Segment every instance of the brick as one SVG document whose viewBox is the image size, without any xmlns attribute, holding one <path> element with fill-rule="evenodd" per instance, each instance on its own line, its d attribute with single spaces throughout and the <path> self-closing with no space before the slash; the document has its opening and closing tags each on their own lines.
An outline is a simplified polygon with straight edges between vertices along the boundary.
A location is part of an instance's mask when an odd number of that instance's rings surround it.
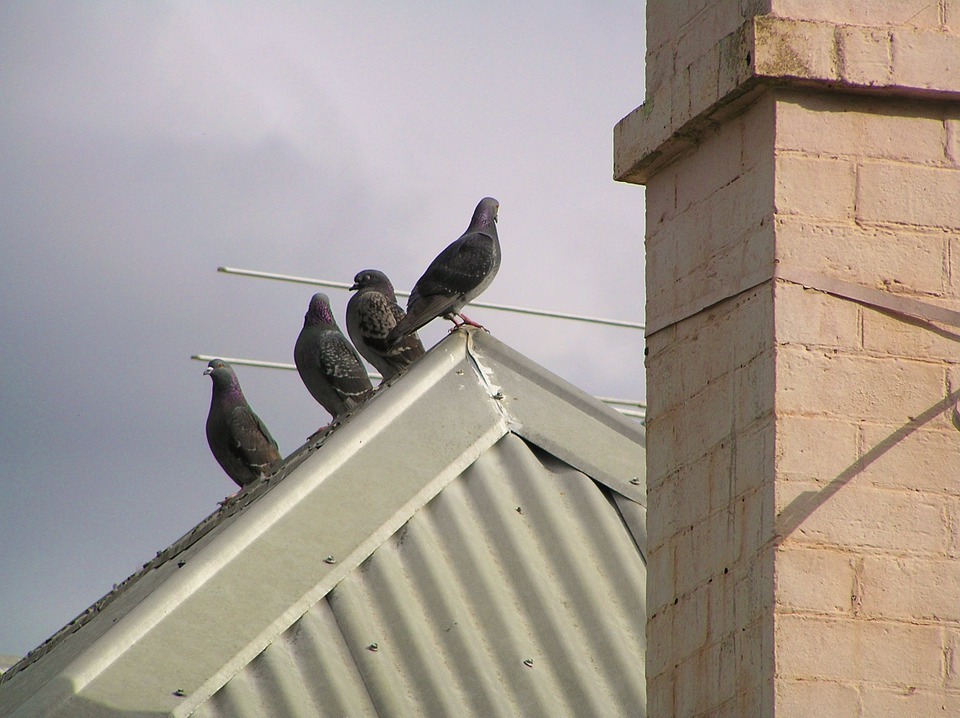
<svg viewBox="0 0 960 718">
<path fill-rule="evenodd" d="M 674 655 L 674 622 L 675 608 L 672 603 L 662 607 L 658 612 L 650 615 L 647 621 L 646 632 L 645 672 L 648 679 L 658 676 L 671 668 L 676 662 Z"/>
<path fill-rule="evenodd" d="M 733 495 L 720 494 L 718 489 L 716 499 L 711 499 L 711 508 L 718 509 L 722 504 L 721 498 L 729 502 L 757 489 L 774 479 L 775 459 L 775 428 L 772 420 L 759 421 L 735 436 L 732 448 L 734 452 L 734 478 Z"/>
<path fill-rule="evenodd" d="M 917 115 L 917 106 L 887 98 L 881 99 L 802 93 L 780 93 L 776 113 L 776 147 L 781 150 L 790 150 L 815 155 L 908 160 L 914 163 L 944 164 L 946 132 L 942 118 Z"/>
<path fill-rule="evenodd" d="M 735 635 L 739 635 L 744 629 L 768 618 L 772 619 L 774 602 L 774 567 L 772 547 L 768 547 L 758 556 L 740 560 L 726 575 L 733 575 L 734 587 L 734 621 Z"/>
<path fill-rule="evenodd" d="M 946 513 L 948 506 L 946 499 L 912 492 L 883 490 L 858 485 L 855 479 L 834 492 L 826 491 L 820 485 L 797 482 L 778 482 L 776 498 L 778 512 L 777 531 L 792 542 L 861 549 L 868 548 L 915 554 L 921 553 L 945 555 L 949 538 Z"/>
<path fill-rule="evenodd" d="M 673 217 L 676 209 L 676 173 L 675 166 L 671 166 L 650 179 L 645 188 L 645 208 L 648 234 L 656 234 L 651 228 L 660 226 L 665 221 Z"/>
<path fill-rule="evenodd" d="M 960 465 L 960 443 L 955 427 L 934 428 L 926 425 L 909 432 L 900 426 L 865 424 L 861 427 L 863 450 L 868 460 L 861 469 L 858 481 L 865 481 L 875 486 L 900 488 L 958 495 L 960 491 L 960 485 L 957 481 L 957 469 Z"/>
<path fill-rule="evenodd" d="M 678 471 L 677 480 L 672 484 L 673 493 L 670 505 L 673 510 L 674 521 L 673 525 L 676 532 L 683 528 L 703 521 L 710 514 L 710 476 L 704 469 L 710 465 L 707 461 L 702 460 L 692 465 L 683 467 Z"/>
<path fill-rule="evenodd" d="M 772 616 L 766 616 L 760 620 L 747 626 L 735 634 L 735 643 L 737 674 L 736 681 L 739 694 L 760 687 L 769 694 L 759 696 L 760 703 L 766 703 L 772 701 L 773 686 L 774 656 L 773 640 L 775 635 Z M 773 715 L 769 712 L 751 713 L 741 715 Z"/>
<path fill-rule="evenodd" d="M 757 75 L 778 78 L 796 78 L 826 80 L 839 80 L 837 49 L 834 24 L 830 23 L 820 23 L 799 21 L 787 16 L 777 17 L 766 15 L 756 18 L 754 27 L 755 47 L 754 67 Z"/>
<path fill-rule="evenodd" d="M 856 185 L 855 165 L 851 161 L 810 157 L 793 154 L 778 154 L 776 164 L 775 205 L 778 214 L 797 214 L 826 219 L 848 219 L 853 217 Z"/>
<path fill-rule="evenodd" d="M 859 431 L 857 425 L 849 421 L 816 416 L 793 416 L 782 414 L 776 418 L 776 470 L 778 478 L 829 481 L 839 476 L 857 462 L 858 455 L 858 439 Z"/>
<path fill-rule="evenodd" d="M 720 573 L 706 588 L 708 595 L 708 628 L 707 643 L 720 644 L 728 641 L 736 631 L 734 604 L 735 593 L 732 575 Z M 728 646 L 732 651 L 732 642 Z"/>
<path fill-rule="evenodd" d="M 960 227 L 960 204 L 954 200 L 960 193 L 960 169 L 930 167 L 900 163 L 866 162 L 859 168 L 857 194 L 857 218 L 863 221 L 899 223 L 923 227 L 940 227 L 953 229 Z"/>
<path fill-rule="evenodd" d="M 813 716 L 854 716 L 861 715 L 859 711 L 859 692 L 856 686 L 815 680 L 778 680 L 776 686 L 776 718 L 809 718 Z M 866 713 L 862 715 L 875 717 L 882 714 L 872 713 Z"/>
<path fill-rule="evenodd" d="M 656 233 L 647 237 L 647 248 L 652 249 L 657 245 L 665 243 L 671 246 L 678 257 L 672 262 L 675 274 L 661 276 L 652 274 L 647 270 L 646 279 L 648 291 L 672 290 L 677 280 L 683 278 L 695 264 L 690 261 L 690 255 L 696 255 L 698 248 L 710 245 L 710 227 L 694 211 L 688 210 L 678 212 L 668 221 L 663 223 Z"/>
<path fill-rule="evenodd" d="M 690 96 L 690 72 L 685 69 L 675 72 L 671 76 L 665 90 L 669 90 L 670 102 L 670 126 L 673 133 L 679 131 L 691 117 Z"/>
<path fill-rule="evenodd" d="M 729 330 L 734 321 L 729 312 L 721 309 L 715 312 L 706 312 L 701 314 L 712 314 L 717 318 L 712 322 L 695 322 L 702 327 L 696 333 L 684 336 L 678 344 L 679 378 L 686 398 L 694 397 L 706 388 L 708 384 L 718 381 L 734 369 L 734 358 L 735 346 L 725 337 L 721 328 Z"/>
<path fill-rule="evenodd" d="M 893 65 L 892 34 L 891 30 L 853 27 L 839 27 L 838 32 L 838 55 L 840 63 L 840 74 L 843 80 L 851 84 L 868 86 L 892 84 L 894 76 Z"/>
<path fill-rule="evenodd" d="M 773 348 L 774 306 L 771 284 L 754 288 L 731 299 L 732 308 L 731 315 L 733 322 L 729 328 L 737 338 L 734 359 L 738 367 L 745 364 Z M 751 274 L 760 267 L 745 263 L 744 272 Z M 765 266 L 772 264 L 772 255 L 759 263 Z M 756 242 L 767 245 L 767 237 L 757 237 Z M 772 241 L 768 246 L 772 250 Z"/>
<path fill-rule="evenodd" d="M 678 596 L 682 596 L 707 583 L 710 578 L 723 572 L 724 568 L 732 564 L 734 543 L 732 532 L 734 528 L 728 520 L 726 512 L 718 512 L 676 537 L 675 568 L 676 591 Z"/>
<path fill-rule="evenodd" d="M 674 632 L 672 657 L 674 661 L 681 660 L 697 653 L 705 647 L 708 637 L 708 606 L 709 586 L 706 585 L 680 598 L 674 609 L 673 632 Z"/>
<path fill-rule="evenodd" d="M 675 461 L 684 463 L 693 462 L 703 456 L 710 449 L 728 437 L 732 428 L 732 417 L 730 409 L 733 405 L 733 375 L 726 375 L 709 384 L 695 396 L 689 398 L 677 423 L 674 438 L 676 450 Z"/>
<path fill-rule="evenodd" d="M 647 678 L 647 714 L 651 716 L 675 716 L 673 693 L 676 683 L 675 671 L 671 670 L 652 677 Z"/>
<path fill-rule="evenodd" d="M 823 614 L 849 614 L 851 609 L 851 597 L 854 586 L 855 569 L 854 560 L 850 554 L 819 548 L 813 549 L 787 545 L 777 551 L 775 559 L 776 581 L 776 601 L 778 606 L 788 609 L 813 612 Z"/>
<path fill-rule="evenodd" d="M 960 562 L 954 560 L 916 557 L 866 556 L 863 560 L 862 591 L 862 610 L 864 615 L 913 621 L 918 619 L 957 622 L 960 618 Z"/>
<path fill-rule="evenodd" d="M 683 418 L 683 407 L 655 415 L 648 414 L 646 421 L 646 436 L 647 442 L 646 463 L 648 487 L 663 480 L 677 469 L 679 461 L 677 457 L 677 438 L 678 426 Z"/>
<path fill-rule="evenodd" d="M 779 131 L 776 120 L 780 112 L 779 96 L 773 93 L 766 93 L 742 113 L 740 121 L 743 133 L 743 148 L 742 167 L 745 172 L 756 170 L 761 179 L 758 186 L 764 191 L 769 193 L 771 210 L 774 164 L 774 150 L 776 137 Z"/>
<path fill-rule="evenodd" d="M 758 551 L 762 550 L 774 539 L 774 495 L 772 486 L 766 485 L 755 492 L 746 494 L 736 501 L 735 520 L 736 541 L 733 549 L 735 559 L 748 562 Z"/>
<path fill-rule="evenodd" d="M 655 47 L 651 46 L 647 51 L 645 57 L 645 89 L 648 97 L 652 96 L 669 82 L 672 71 L 674 59 L 674 48 L 672 43 L 666 43 Z"/>
<path fill-rule="evenodd" d="M 944 244 L 937 232 L 903 228 L 867 227 L 825 222 L 815 225 L 804 219 L 779 215 L 776 220 L 777 259 L 785 264 L 823 273 L 841 279 L 876 287 L 888 286 L 909 289 L 915 292 L 939 293 L 943 291 Z"/>
<path fill-rule="evenodd" d="M 777 371 L 776 406 L 778 413 L 799 414 L 821 414 L 857 419 L 903 423 L 925 412 L 942 399 L 945 383 L 945 373 L 941 366 L 898 358 L 880 358 L 842 354 L 790 345 L 781 347 L 777 356 Z"/>
<path fill-rule="evenodd" d="M 716 102 L 720 98 L 719 89 L 720 44 L 715 44 L 706 52 L 693 61 L 687 71 L 689 75 L 690 109 L 693 114 L 698 114 Z"/>
<path fill-rule="evenodd" d="M 703 2 L 701 8 L 684 24 L 676 38 L 676 50 L 674 72 L 683 71 L 706 51 L 714 46 L 725 36 L 737 29 L 742 22 L 739 10 L 739 0 L 712 0 L 712 2 Z"/>
<path fill-rule="evenodd" d="M 947 554 L 950 558 L 956 559 L 960 558 L 960 501 L 951 498 L 946 503 L 946 509 L 945 520 L 947 523 L 949 531 L 949 544 Z"/>
<path fill-rule="evenodd" d="M 861 350 L 860 331 L 860 304 L 795 284 L 781 281 L 776 284 L 775 290 L 776 312 L 776 339 L 778 343 L 795 343 L 813 347 L 826 347 L 853 350 Z"/>
<path fill-rule="evenodd" d="M 953 716 L 960 715 L 960 694 L 939 690 L 918 690 L 912 686 L 894 689 L 883 689 L 865 685 L 862 691 L 862 701 L 863 711 L 861 715 L 874 717 L 887 716 L 894 718 L 901 716 Z"/>
<path fill-rule="evenodd" d="M 702 138 L 696 152 L 685 157 L 676 163 L 677 203 L 678 210 L 682 211 L 733 181 L 741 172 L 742 142 L 743 138 L 739 122 L 730 122 Z"/>
<path fill-rule="evenodd" d="M 648 488 L 648 533 L 657 537 L 658 543 L 704 519 L 710 512 L 709 476 L 701 472 L 699 463 L 692 466 L 682 466 L 652 488 Z"/>
<path fill-rule="evenodd" d="M 647 561 L 647 608 L 649 613 L 657 613 L 665 606 L 672 603 L 676 597 L 674 568 L 675 542 L 671 541 L 660 545 L 660 547 L 649 551 Z"/>
<path fill-rule="evenodd" d="M 953 118 L 949 118 L 945 120 L 946 142 L 946 157 L 954 167 L 960 166 L 960 120 Z"/>
<path fill-rule="evenodd" d="M 747 426 L 772 414 L 774 407 L 776 380 L 775 374 L 776 368 L 774 351 L 766 350 L 735 370 L 734 395 L 734 419 L 736 427 Z"/>
<path fill-rule="evenodd" d="M 723 442 L 714 448 L 695 464 L 691 468 L 691 472 L 696 472 L 705 481 L 708 488 L 707 494 L 708 512 L 727 510 L 734 499 L 733 490 L 733 456 L 734 446 L 740 438 L 732 436 L 730 441 Z"/>
<path fill-rule="evenodd" d="M 942 635 L 940 627 L 876 621 L 780 615 L 776 618 L 777 669 L 779 675 L 789 679 L 816 679 L 836 681 L 864 681 L 891 686 L 937 687 L 942 684 Z"/>
<path fill-rule="evenodd" d="M 719 646 L 715 645 L 682 662 L 677 669 L 677 687 L 675 692 L 676 716 L 689 716 L 700 715 L 719 702 Z M 691 690 L 695 685 L 697 690 Z"/>
<path fill-rule="evenodd" d="M 917 88 L 955 91 L 960 90 L 960 37 L 952 33 L 905 28 L 897 28 L 893 33 L 892 41 L 893 69 L 893 82 L 898 85 Z"/>
<path fill-rule="evenodd" d="M 944 659 L 944 671 L 946 674 L 945 687 L 955 693 L 960 691 L 960 628 L 948 625 L 943 628 L 944 637 L 943 641 Z"/>
<path fill-rule="evenodd" d="M 703 253 L 704 257 L 708 254 L 744 241 L 744 235 L 756 231 L 774 212 L 773 160 L 771 151 L 770 163 L 760 164 L 748 170 L 741 170 L 740 174 L 711 194 L 700 214 L 708 217 L 710 232 L 704 234 L 713 241 L 709 251 Z M 745 137 L 744 142 L 751 141 Z"/>
<path fill-rule="evenodd" d="M 772 12 L 786 17 L 830 22 L 840 24 L 867 25 L 904 25 L 934 28 L 939 27 L 939 17 L 937 3 L 929 0 L 875 0 L 867 4 L 860 0 L 818 0 L 814 2 L 807 0 L 771 0 Z"/>
<path fill-rule="evenodd" d="M 891 314 L 868 307 L 863 310 L 863 346 L 868 351 L 903 357 L 921 357 L 928 360 L 939 359 L 946 361 L 955 361 L 958 355 L 957 346 L 958 335 L 955 330 L 949 331 L 905 317 Z M 939 240 L 944 242 L 944 254 L 946 254 L 946 240 Z"/>
</svg>

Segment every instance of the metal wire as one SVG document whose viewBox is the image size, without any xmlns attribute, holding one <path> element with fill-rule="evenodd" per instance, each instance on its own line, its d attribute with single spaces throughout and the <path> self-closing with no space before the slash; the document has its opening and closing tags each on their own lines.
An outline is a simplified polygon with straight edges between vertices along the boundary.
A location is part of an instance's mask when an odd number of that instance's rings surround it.
<svg viewBox="0 0 960 718">
<path fill-rule="evenodd" d="M 296 366 L 292 363 L 278 362 L 222 356 L 218 355 L 195 354 L 190 357 L 194 360 L 208 362 L 214 359 L 219 359 L 230 364 L 274 369 L 295 370 Z M 645 410 L 646 406 L 644 402 L 606 397 L 595 397 L 600 401 L 612 406 L 623 415 L 636 418 L 645 418 Z M 374 372 L 367 372 L 372 381 L 380 381 L 383 376 Z M 635 409 L 618 407 L 637 407 Z"/>
<path fill-rule="evenodd" d="M 645 325 L 639 323 L 622 320 L 603 318 L 568 313 L 476 301 L 472 301 L 469 306 L 539 316 L 562 319 L 634 329 L 644 331 Z M 347 283 L 282 274 L 220 266 L 217 271 L 224 273 L 257 278 L 267 279 L 349 290 L 352 285 Z M 395 290 L 396 296 L 409 297 L 409 292 Z"/>
</svg>

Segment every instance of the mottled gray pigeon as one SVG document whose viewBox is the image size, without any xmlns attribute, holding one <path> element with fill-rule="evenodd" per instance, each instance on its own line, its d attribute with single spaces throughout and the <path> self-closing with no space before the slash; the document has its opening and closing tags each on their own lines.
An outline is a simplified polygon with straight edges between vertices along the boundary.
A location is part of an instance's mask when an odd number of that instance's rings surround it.
<svg viewBox="0 0 960 718">
<path fill-rule="evenodd" d="M 367 269 L 356 274 L 351 290 L 357 290 L 347 304 L 346 319 L 348 332 L 355 347 L 381 374 L 386 381 L 424 354 L 424 348 L 415 331 L 394 344 L 387 344 L 386 336 L 406 314 L 398 305 L 393 286 L 387 276 L 382 271 Z"/>
<path fill-rule="evenodd" d="M 494 198 L 486 197 L 479 202 L 466 231 L 435 258 L 413 288 L 407 304 L 407 316 L 388 334 L 387 341 L 392 344 L 398 342 L 400 338 L 415 331 L 437 317 L 442 316 L 454 322 L 454 328 L 462 326 L 455 321 L 458 315 L 464 324 L 480 326 L 459 312 L 463 307 L 478 296 L 490 285 L 498 271 L 501 260 L 501 252 L 496 227 L 499 204 Z"/>
<path fill-rule="evenodd" d="M 361 360 L 356 351 L 339 329 L 333 316 L 327 295 L 318 292 L 312 298 L 304 318 L 304 325 L 296 342 L 294 353 L 295 364 L 305 385 L 313 397 L 331 414 L 334 419 L 353 408 L 369 397 L 372 391 L 372 386 Z"/>
<path fill-rule="evenodd" d="M 212 399 L 206 423 L 206 434 L 209 446 L 216 460 L 231 479 L 243 489 L 260 477 L 274 473 L 282 460 L 277 444 L 260 418 L 253 412 L 245 398 L 235 373 L 230 365 L 218 358 L 210 361 L 204 374 L 212 377 Z"/>
</svg>

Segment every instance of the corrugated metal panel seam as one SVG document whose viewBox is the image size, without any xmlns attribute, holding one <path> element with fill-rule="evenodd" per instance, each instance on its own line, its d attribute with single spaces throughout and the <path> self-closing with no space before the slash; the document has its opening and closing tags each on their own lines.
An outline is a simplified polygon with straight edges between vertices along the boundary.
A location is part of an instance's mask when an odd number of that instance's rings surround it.
<svg viewBox="0 0 960 718">
<path fill-rule="evenodd" d="M 455 715 L 459 716 L 574 715 L 635 716 L 645 714 L 644 674 L 645 570 L 634 535 L 605 487 L 510 433 L 440 493 L 333 590 L 196 712 L 197 716 L 253 716 L 280 709 L 284 715 Z"/>
</svg>

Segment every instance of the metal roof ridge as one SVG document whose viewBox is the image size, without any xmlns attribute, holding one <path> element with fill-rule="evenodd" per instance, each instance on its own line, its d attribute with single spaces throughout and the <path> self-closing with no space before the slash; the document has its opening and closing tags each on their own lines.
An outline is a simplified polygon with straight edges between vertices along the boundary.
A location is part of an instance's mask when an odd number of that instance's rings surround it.
<svg viewBox="0 0 960 718">
<path fill-rule="evenodd" d="M 26 675 L 27 685 L 43 680 L 14 710 L 30 706 L 62 706 L 95 681 L 110 684 L 113 677 L 102 678 L 127 651 L 162 640 L 153 632 L 165 622 L 182 618 L 186 626 L 198 616 L 230 626 L 214 656 L 193 657 L 184 681 L 192 680 L 185 695 L 168 692 L 166 709 L 184 715 L 203 702 L 369 556 L 421 508 L 505 434 L 515 433 L 643 506 L 643 486 L 631 480 L 630 471 L 642 474 L 643 431 L 633 422 L 483 332 L 467 328 L 450 334 L 413 366 L 392 380 L 326 435 L 287 456 L 283 469 L 237 501 L 211 514 L 84 613 L 40 647 L 41 653 L 4 679 L 9 685 L 36 662 L 39 674 Z M 285 601 L 267 606 L 246 595 L 231 596 L 230 585 L 245 585 L 251 572 L 258 575 L 261 593 L 270 598 L 265 587 L 283 586 Z M 43 666 L 43 659 L 52 660 L 60 643 L 73 639 L 79 652 Z M 182 664 L 156 669 L 150 680 L 174 680 Z M 93 621 L 101 627 L 88 633 L 84 644 L 83 627 Z M 138 658 L 127 656 L 124 660 L 136 667 Z M 126 593 L 127 603 L 112 600 Z M 572 420 L 564 408 L 577 410 Z M 251 610 L 263 614 L 249 621 Z M 0 710 L 5 693 L 0 687 Z"/>
</svg>

